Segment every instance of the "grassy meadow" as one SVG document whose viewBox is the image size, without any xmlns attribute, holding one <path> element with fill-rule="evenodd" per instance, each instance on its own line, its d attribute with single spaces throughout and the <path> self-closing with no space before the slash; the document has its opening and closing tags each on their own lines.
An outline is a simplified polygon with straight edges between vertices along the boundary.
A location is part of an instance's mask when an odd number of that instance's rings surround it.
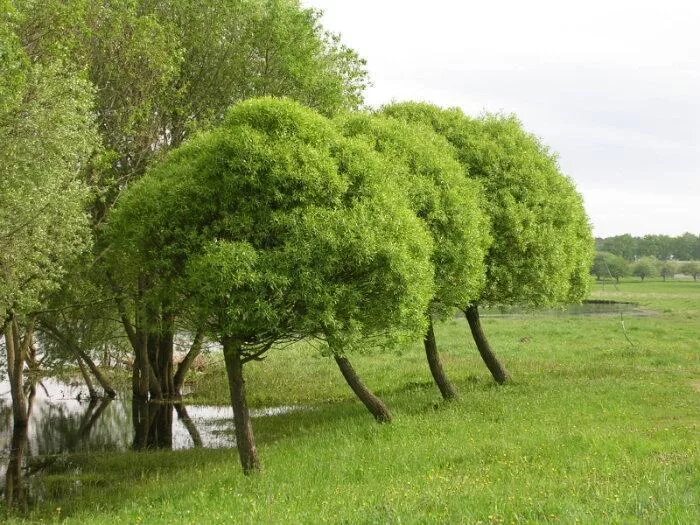
<svg viewBox="0 0 700 525">
<path fill-rule="evenodd" d="M 249 403 L 254 407 L 301 405 L 308 408 L 285 415 L 253 419 L 264 471 L 248 479 L 242 475 L 235 450 L 200 450 L 64 456 L 48 468 L 41 484 L 42 501 L 25 516 L 13 515 L 10 520 L 64 520 L 70 523 L 512 523 L 544 522 L 583 523 L 700 523 L 700 282 L 634 282 L 594 286 L 593 298 L 638 302 L 644 315 L 623 314 L 624 329 L 619 315 L 563 316 L 529 314 L 513 317 L 489 317 L 482 319 L 495 349 L 513 376 L 512 384 L 495 386 L 469 338 L 465 319 L 452 319 L 437 326 L 437 338 L 447 372 L 460 391 L 459 401 L 444 403 L 430 377 L 421 344 L 399 354 L 356 356 L 351 360 L 365 382 L 386 400 L 396 419 L 389 425 L 378 425 L 353 396 L 333 362 L 304 344 L 272 351 L 265 361 L 247 365 Z M 195 375 L 193 402 L 229 404 L 223 365 L 213 357 L 209 368 Z"/>
</svg>

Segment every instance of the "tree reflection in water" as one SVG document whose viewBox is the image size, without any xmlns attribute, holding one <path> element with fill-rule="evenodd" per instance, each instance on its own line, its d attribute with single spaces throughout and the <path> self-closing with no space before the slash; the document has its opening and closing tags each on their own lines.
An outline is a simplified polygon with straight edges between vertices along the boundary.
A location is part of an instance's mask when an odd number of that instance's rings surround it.
<svg viewBox="0 0 700 525">
<path fill-rule="evenodd" d="M 202 446 L 202 438 L 193 421 L 189 416 L 185 406 L 181 403 L 161 402 L 151 402 L 132 399 L 132 418 L 134 433 L 132 446 L 133 450 L 154 449 L 173 449 L 173 411 L 175 410 L 178 416 L 178 420 L 182 423 L 189 435 L 195 448 Z"/>
</svg>

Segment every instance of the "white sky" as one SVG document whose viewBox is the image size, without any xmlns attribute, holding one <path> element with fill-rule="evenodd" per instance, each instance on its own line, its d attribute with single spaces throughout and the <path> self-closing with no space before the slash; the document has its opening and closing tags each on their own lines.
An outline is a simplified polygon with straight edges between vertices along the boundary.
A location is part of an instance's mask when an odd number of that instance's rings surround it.
<svg viewBox="0 0 700 525">
<path fill-rule="evenodd" d="M 323 26 L 342 35 L 343 41 L 367 59 L 373 86 L 367 91 L 367 104 L 378 105 L 395 100 L 424 100 L 446 106 L 458 106 L 471 114 L 495 110 L 517 114 L 528 128 L 560 155 L 560 163 L 582 191 L 596 235 L 700 232 L 700 1 L 558 0 L 401 1 L 397 0 L 303 0 L 303 4 L 324 10 Z"/>
</svg>

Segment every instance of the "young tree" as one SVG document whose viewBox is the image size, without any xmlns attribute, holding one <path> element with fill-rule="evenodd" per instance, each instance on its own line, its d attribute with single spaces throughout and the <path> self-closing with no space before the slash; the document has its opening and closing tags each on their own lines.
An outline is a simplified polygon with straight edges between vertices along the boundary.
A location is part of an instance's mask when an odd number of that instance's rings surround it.
<svg viewBox="0 0 700 525">
<path fill-rule="evenodd" d="M 259 470 L 259 462 L 247 406 L 243 370 L 245 363 L 258 358 L 276 343 L 310 337 L 325 342 L 356 394 L 365 389 L 344 356 L 356 348 L 417 335 L 425 329 L 424 311 L 433 293 L 430 236 L 395 186 L 388 166 L 357 141 L 342 138 L 324 117 L 289 100 L 257 99 L 235 105 L 221 126 L 186 143 L 125 194 L 110 222 L 115 269 L 143 282 L 144 304 L 176 289 L 178 298 L 199 319 L 210 337 L 222 342 L 230 389 L 239 453 L 244 472 Z M 363 399 L 370 410 L 379 408 L 378 419 L 386 418 L 372 397 Z"/>
<path fill-rule="evenodd" d="M 57 59 L 44 62 L 31 60 L 19 37 L 13 4 L 3 2 L 0 18 L 0 165 L 0 237 L 5 247 L 0 254 L 0 307 L 16 425 L 25 425 L 28 417 L 25 397 L 22 386 L 25 361 L 34 339 L 35 313 L 44 303 L 46 294 L 58 287 L 68 261 L 87 248 L 89 231 L 85 207 L 86 190 L 78 175 L 88 161 L 97 143 L 92 111 L 92 90 L 87 82 Z"/>
<path fill-rule="evenodd" d="M 641 278 L 642 282 L 647 277 L 653 277 L 658 275 L 657 267 L 658 261 L 653 257 L 643 257 L 638 260 L 632 264 L 631 271 L 632 274 Z"/>
<path fill-rule="evenodd" d="M 700 261 L 689 261 L 680 265 L 679 272 L 688 275 L 692 276 L 695 281 L 697 281 L 697 278 L 700 273 Z"/>
<path fill-rule="evenodd" d="M 491 220 L 493 240 L 486 257 L 486 284 L 483 292 L 464 310 L 480 354 L 498 383 L 507 382 L 508 374 L 491 349 L 480 323 L 478 306 L 486 304 L 524 304 L 536 306 L 581 300 L 587 292 L 589 280 L 588 275 L 593 254 L 593 239 L 581 198 L 570 179 L 561 174 L 556 159 L 536 137 L 524 131 L 519 121 L 513 116 L 486 115 L 476 119 L 469 118 L 458 109 L 441 109 L 433 105 L 411 102 L 389 105 L 382 110 L 385 114 L 408 121 L 425 123 L 444 136 L 456 149 L 458 157 L 471 176 L 483 183 L 487 211 Z"/>
<path fill-rule="evenodd" d="M 678 265 L 675 261 L 669 260 L 662 260 L 658 262 L 658 272 L 661 277 L 665 283 L 667 277 L 669 278 L 673 278 L 678 270 Z"/>
<path fill-rule="evenodd" d="M 407 195 L 415 213 L 425 223 L 432 235 L 434 248 L 432 259 L 435 270 L 436 293 L 427 314 L 429 328 L 423 338 L 426 355 L 432 375 L 443 397 L 449 399 L 456 397 L 457 392 L 445 373 L 437 348 L 432 319 L 453 314 L 455 307 L 464 309 L 479 296 L 484 286 L 485 276 L 484 255 L 490 240 L 488 222 L 481 208 L 482 191 L 478 182 L 467 178 L 463 168 L 455 157 L 455 151 L 446 140 L 427 127 L 377 115 L 357 114 L 338 118 L 338 125 L 346 136 L 359 138 L 383 156 L 390 165 L 397 184 Z"/>
<path fill-rule="evenodd" d="M 625 258 L 618 256 L 620 255 L 605 254 L 603 260 L 603 265 L 605 269 L 604 278 L 611 277 L 616 280 L 614 281 L 619 283 L 622 277 L 627 277 L 630 273 L 630 265 Z"/>
</svg>

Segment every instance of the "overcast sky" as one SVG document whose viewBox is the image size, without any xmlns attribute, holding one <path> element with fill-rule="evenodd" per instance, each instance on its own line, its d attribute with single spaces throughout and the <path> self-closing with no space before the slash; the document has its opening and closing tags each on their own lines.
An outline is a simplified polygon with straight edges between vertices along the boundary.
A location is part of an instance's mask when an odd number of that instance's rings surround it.
<svg viewBox="0 0 700 525">
<path fill-rule="evenodd" d="M 596 0 L 578 1 L 495 1 L 303 0 L 303 4 L 324 10 L 323 26 L 342 35 L 343 41 L 367 59 L 373 85 L 366 95 L 367 104 L 378 105 L 395 100 L 424 100 L 447 106 L 458 106 L 475 116 L 483 111 L 499 111 L 517 114 L 528 129 L 559 153 L 561 166 L 583 193 L 596 236 L 656 233 L 675 235 L 688 231 L 700 234 L 700 2 L 671 0 L 661 1 Z"/>
</svg>

